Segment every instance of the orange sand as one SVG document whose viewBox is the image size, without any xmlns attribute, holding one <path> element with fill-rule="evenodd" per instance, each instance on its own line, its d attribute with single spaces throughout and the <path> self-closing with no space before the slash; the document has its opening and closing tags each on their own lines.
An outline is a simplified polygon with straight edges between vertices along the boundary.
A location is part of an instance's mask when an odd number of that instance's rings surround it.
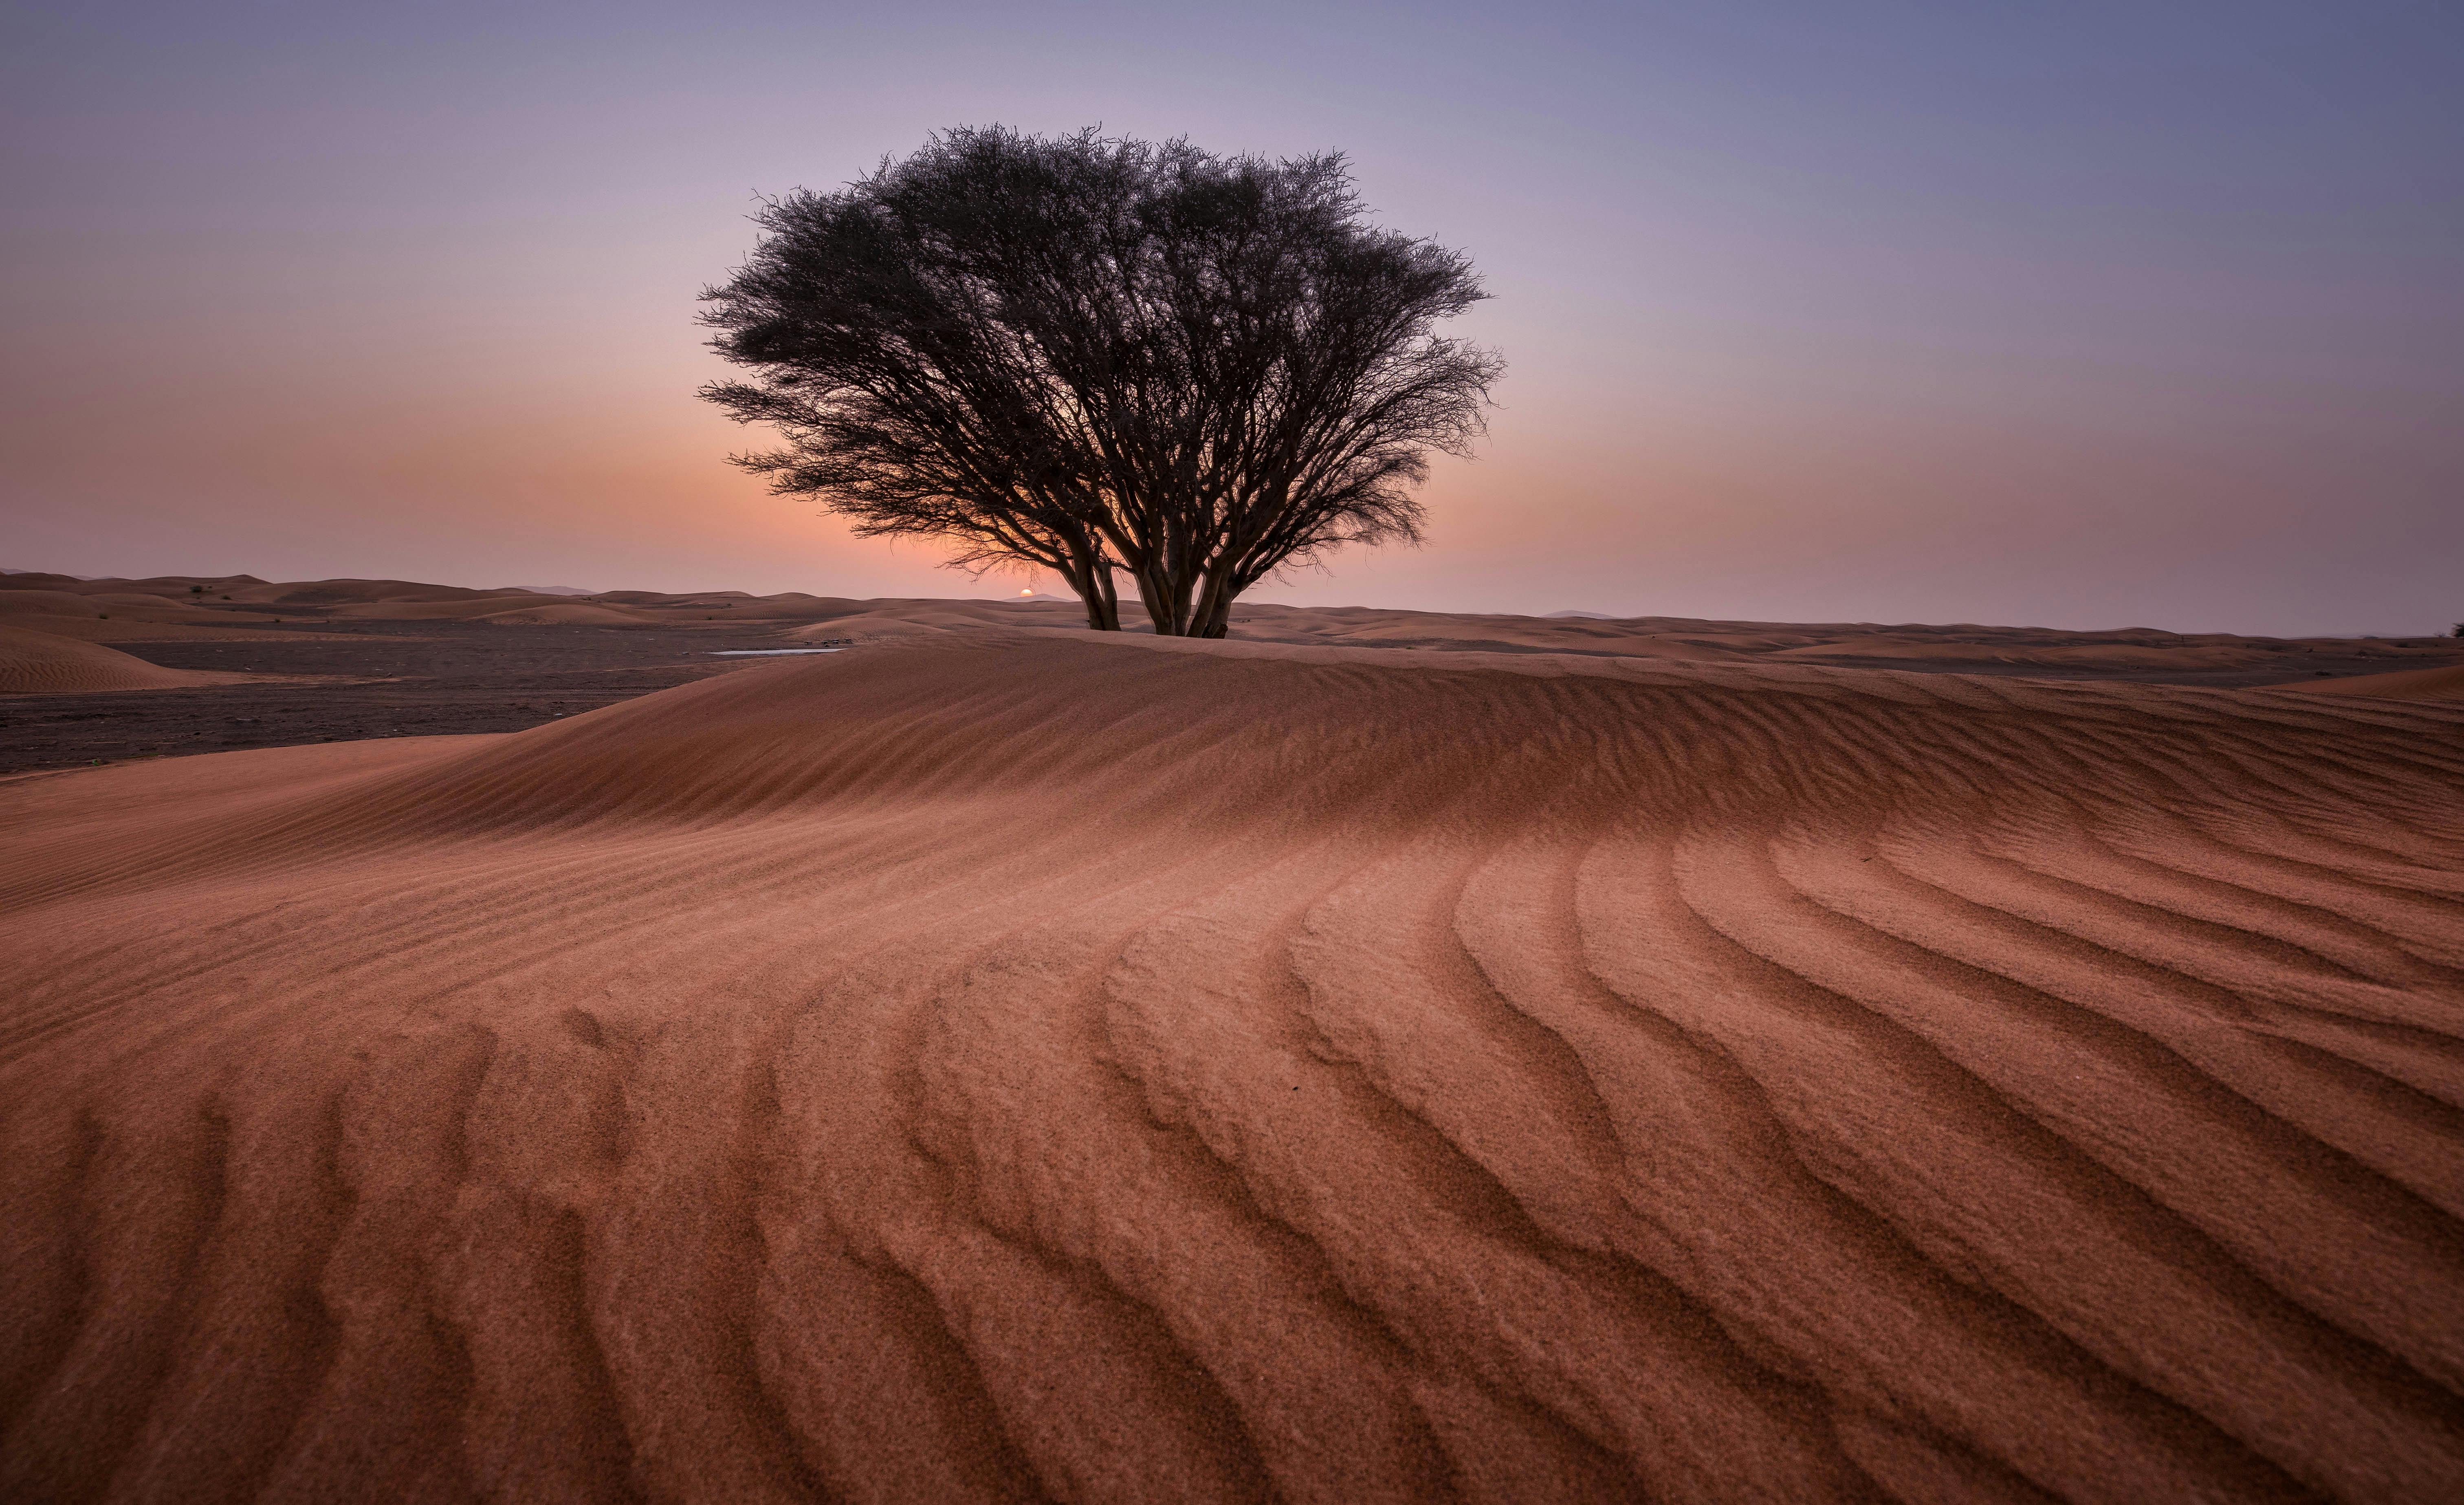
<svg viewBox="0 0 2464 1505">
<path fill-rule="evenodd" d="M 569 625 L 633 626 L 639 623 L 637 616 L 605 607 L 583 603 L 525 607 L 487 612 L 478 616 L 479 620 L 511 625 Z"/>
<path fill-rule="evenodd" d="M 2464 665 L 2431 669 L 2413 670 L 2318 681 L 2294 687 L 2311 693 L 2415 700 L 2464 701 Z"/>
<path fill-rule="evenodd" d="M 1940 668 L 1962 664 L 2023 673 L 2200 675 L 2252 673 L 2286 679 L 2333 672 L 2317 666 L 2375 659 L 2395 670 L 2464 667 L 2464 644 L 2451 639 L 2268 639 L 2218 633 L 2186 634 L 2136 628 L 2085 631 L 1971 625 L 1774 624 L 1679 619 L 1448 613 L 1365 608 L 1299 608 L 1251 600 L 1235 609 L 1232 639 L 1310 646 L 1619 655 L 1708 662 L 1768 661 Z M 0 576 L 0 615 L 25 612 L 12 624 L 94 641 L 199 640 L 266 635 L 229 627 L 282 617 L 363 621 L 474 620 L 501 625 L 620 628 L 640 625 L 775 629 L 784 639 L 877 641 L 954 631 L 1085 627 L 1084 609 L 1068 599 L 846 599 L 789 591 L 762 597 L 730 590 L 677 594 L 625 590 L 580 597 L 516 587 L 477 589 L 402 581 L 345 579 L 271 584 L 252 576 L 82 581 L 59 575 Z M 1123 604 L 1123 623 L 1140 631 L 1141 612 L 1133 600 Z"/>
<path fill-rule="evenodd" d="M 1336 650 L 978 631 L 734 673 L 524 733 L 237 752 L 1 783 L 0 994 L 0 1498 L 865 1500 L 2448 1500 L 2464 1486 L 2464 707 L 1788 667 Z"/>
<path fill-rule="evenodd" d="M 296 640 L 306 634 L 275 632 L 237 624 L 264 624 L 277 621 L 276 613 L 203 608 L 183 597 L 127 590 L 125 582 L 96 582 L 84 592 L 9 586 L 9 577 L 0 577 L 0 625 L 91 642 L 216 641 L 274 639 Z"/>
<path fill-rule="evenodd" d="M 246 682 L 253 676 L 242 674 L 176 670 L 160 667 L 101 644 L 8 625 L 35 618 L 0 618 L 0 694 L 59 694 L 172 688 Z"/>
</svg>

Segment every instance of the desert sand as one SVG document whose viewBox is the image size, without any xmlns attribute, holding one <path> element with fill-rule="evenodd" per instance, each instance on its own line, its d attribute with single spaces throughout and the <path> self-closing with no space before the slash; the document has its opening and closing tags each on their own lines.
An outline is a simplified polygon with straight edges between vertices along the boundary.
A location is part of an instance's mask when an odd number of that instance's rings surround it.
<svg viewBox="0 0 2464 1505">
<path fill-rule="evenodd" d="M 74 581 L 64 577 L 40 577 L 75 586 L 76 589 L 33 588 L 18 583 L 28 577 L 0 577 L 0 626 L 100 643 L 257 640 L 297 635 L 279 632 L 280 615 L 232 607 L 215 609 L 163 589 L 152 591 L 128 587 L 143 583 Z"/>
<path fill-rule="evenodd" d="M 272 582 L 252 575 L 103 579 L 0 571 L 0 624 L 110 644 L 159 668 L 225 675 L 221 680 L 96 695 L 0 689 L 0 774 L 212 751 L 411 735 L 513 732 L 746 664 L 721 655 L 1036 629 L 1084 631 L 1079 605 L 1051 597 L 857 599 L 801 593 L 583 591 L 571 587 L 471 588 L 381 578 Z M 2420 699 L 2464 673 L 2464 640 L 2445 637 L 2283 639 L 2130 628 L 2095 631 L 1963 625 L 1781 624 L 1569 613 L 1541 617 L 1357 608 L 1303 608 L 1251 601 L 1232 620 L 1235 641 L 1378 650 L 1399 657 L 1433 652 L 1634 657 L 1711 664 L 1809 665 L 2226 688 L 2311 685 L 2330 693 Z"/>
<path fill-rule="evenodd" d="M 1372 608 L 1303 608 L 1253 601 L 1236 609 L 1230 631 L 1234 640 L 1310 646 L 1645 657 L 1703 662 L 1777 662 L 2077 678 L 2248 686 L 2464 666 L 2464 640 L 2437 637 L 2287 639 L 2125 628 L 2098 631 L 1970 625 L 1781 624 L 1569 613 L 1542 616 L 1439 612 Z M 1084 628 L 1084 609 L 1067 598 L 849 599 L 791 591 L 759 596 L 731 589 L 690 593 L 507 587 L 484 590 L 390 579 L 269 582 L 249 575 L 88 581 L 57 574 L 0 574 L 0 620 L 99 642 L 271 641 L 284 627 L 455 622 L 503 627 L 662 628 L 776 633 L 783 643 L 887 639 L 959 631 Z M 1145 631 L 1133 602 L 1122 618 L 1132 631 Z"/>
<path fill-rule="evenodd" d="M 2451 666 L 2442 668 L 2399 671 L 2387 674 L 2335 678 L 2297 687 L 2314 693 L 2404 699 L 2455 701 L 2464 699 L 2464 666 Z"/>
<path fill-rule="evenodd" d="M 2453 1500 L 2464 1480 L 2464 707 L 2442 703 L 1727 661 L 1169 641 L 990 628 L 909 635 L 721 675 L 509 736 L 414 738 L 225 753 L 0 782 L 0 942 L 14 983 L 1 1005 L 0 1497 L 37 1499 Z"/>
<path fill-rule="evenodd" d="M 248 675 L 165 668 L 96 642 L 9 625 L 9 618 L 0 618 L 0 695 L 77 695 L 115 691 L 148 690 L 245 682 Z"/>
</svg>

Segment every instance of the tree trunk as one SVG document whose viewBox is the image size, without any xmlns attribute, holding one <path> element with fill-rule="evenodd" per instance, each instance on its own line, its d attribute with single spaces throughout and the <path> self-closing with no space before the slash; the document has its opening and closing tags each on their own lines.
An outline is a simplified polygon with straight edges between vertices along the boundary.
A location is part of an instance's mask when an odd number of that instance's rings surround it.
<svg viewBox="0 0 2464 1505">
<path fill-rule="evenodd" d="M 1156 634 L 1160 636 L 1187 635 L 1190 630 L 1192 582 L 1183 574 L 1177 575 L 1151 564 L 1138 574 L 1141 597 Z"/>
<path fill-rule="evenodd" d="M 1090 630 L 1100 631 L 1120 631 L 1116 592 L 1110 564 L 1101 560 L 1090 562 L 1072 558 L 1067 579 L 1071 588 L 1080 598 L 1087 611 Z"/>
<path fill-rule="evenodd" d="M 1196 612 L 1189 628 L 1189 635 L 1204 638 L 1221 638 L 1227 635 L 1229 611 L 1241 587 L 1234 584 L 1231 575 L 1220 576 L 1210 571 Z"/>
</svg>

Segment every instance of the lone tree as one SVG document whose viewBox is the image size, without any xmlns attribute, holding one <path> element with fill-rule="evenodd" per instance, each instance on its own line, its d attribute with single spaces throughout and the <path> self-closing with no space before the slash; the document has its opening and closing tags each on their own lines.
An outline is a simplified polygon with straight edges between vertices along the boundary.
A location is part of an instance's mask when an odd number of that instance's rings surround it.
<svg viewBox="0 0 2464 1505">
<path fill-rule="evenodd" d="M 1369 224 L 1340 154 L 1269 161 L 1097 135 L 1035 138 L 999 126 L 952 130 L 838 192 L 800 191 L 768 203 L 756 219 L 765 232 L 737 275 L 703 294 L 715 348 L 747 374 L 702 389 L 740 422 L 775 424 L 785 447 L 734 460 L 771 478 L 773 494 L 817 497 L 866 536 L 924 536 L 956 546 L 953 565 L 979 569 L 1010 562 L 1054 569 L 1084 600 L 1091 628 L 1119 630 L 1115 571 L 1128 573 L 1158 634 L 1222 637 L 1234 598 L 1263 579 L 1349 543 L 1419 542 L 1424 512 L 1411 495 L 1432 451 L 1467 456 L 1502 361 L 1433 327 L 1486 296 L 1464 255 Z"/>
</svg>

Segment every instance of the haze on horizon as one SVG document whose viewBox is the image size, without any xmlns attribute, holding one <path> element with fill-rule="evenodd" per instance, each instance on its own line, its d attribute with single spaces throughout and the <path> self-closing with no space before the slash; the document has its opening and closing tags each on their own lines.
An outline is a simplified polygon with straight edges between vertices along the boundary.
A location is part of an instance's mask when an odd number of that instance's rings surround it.
<svg viewBox="0 0 2464 1505">
<path fill-rule="evenodd" d="M 692 394 L 716 369 L 693 299 L 749 248 L 754 194 L 836 184 L 961 122 L 1188 137 L 1217 151 L 1343 149 L 1386 222 L 1469 251 L 1497 297 L 1459 325 L 1512 363 L 1481 460 L 1438 466 L 1426 550 L 1347 554 L 1258 598 L 1418 609 L 2314 633 L 2441 631 L 2464 615 L 2464 11 L 2369 0 L 2350 5 L 2087 5 L 2041 14 L 1952 6 L 1256 7 L 1212 14 L 1107 5 L 925 10 L 786 6 L 18 8 L 5 24 L 7 151 L 0 564 L 90 574 L 215 573 L 866 595 L 1014 595 L 1023 582 L 948 574 L 930 550 L 863 542 L 722 463 L 748 436 Z"/>
</svg>

